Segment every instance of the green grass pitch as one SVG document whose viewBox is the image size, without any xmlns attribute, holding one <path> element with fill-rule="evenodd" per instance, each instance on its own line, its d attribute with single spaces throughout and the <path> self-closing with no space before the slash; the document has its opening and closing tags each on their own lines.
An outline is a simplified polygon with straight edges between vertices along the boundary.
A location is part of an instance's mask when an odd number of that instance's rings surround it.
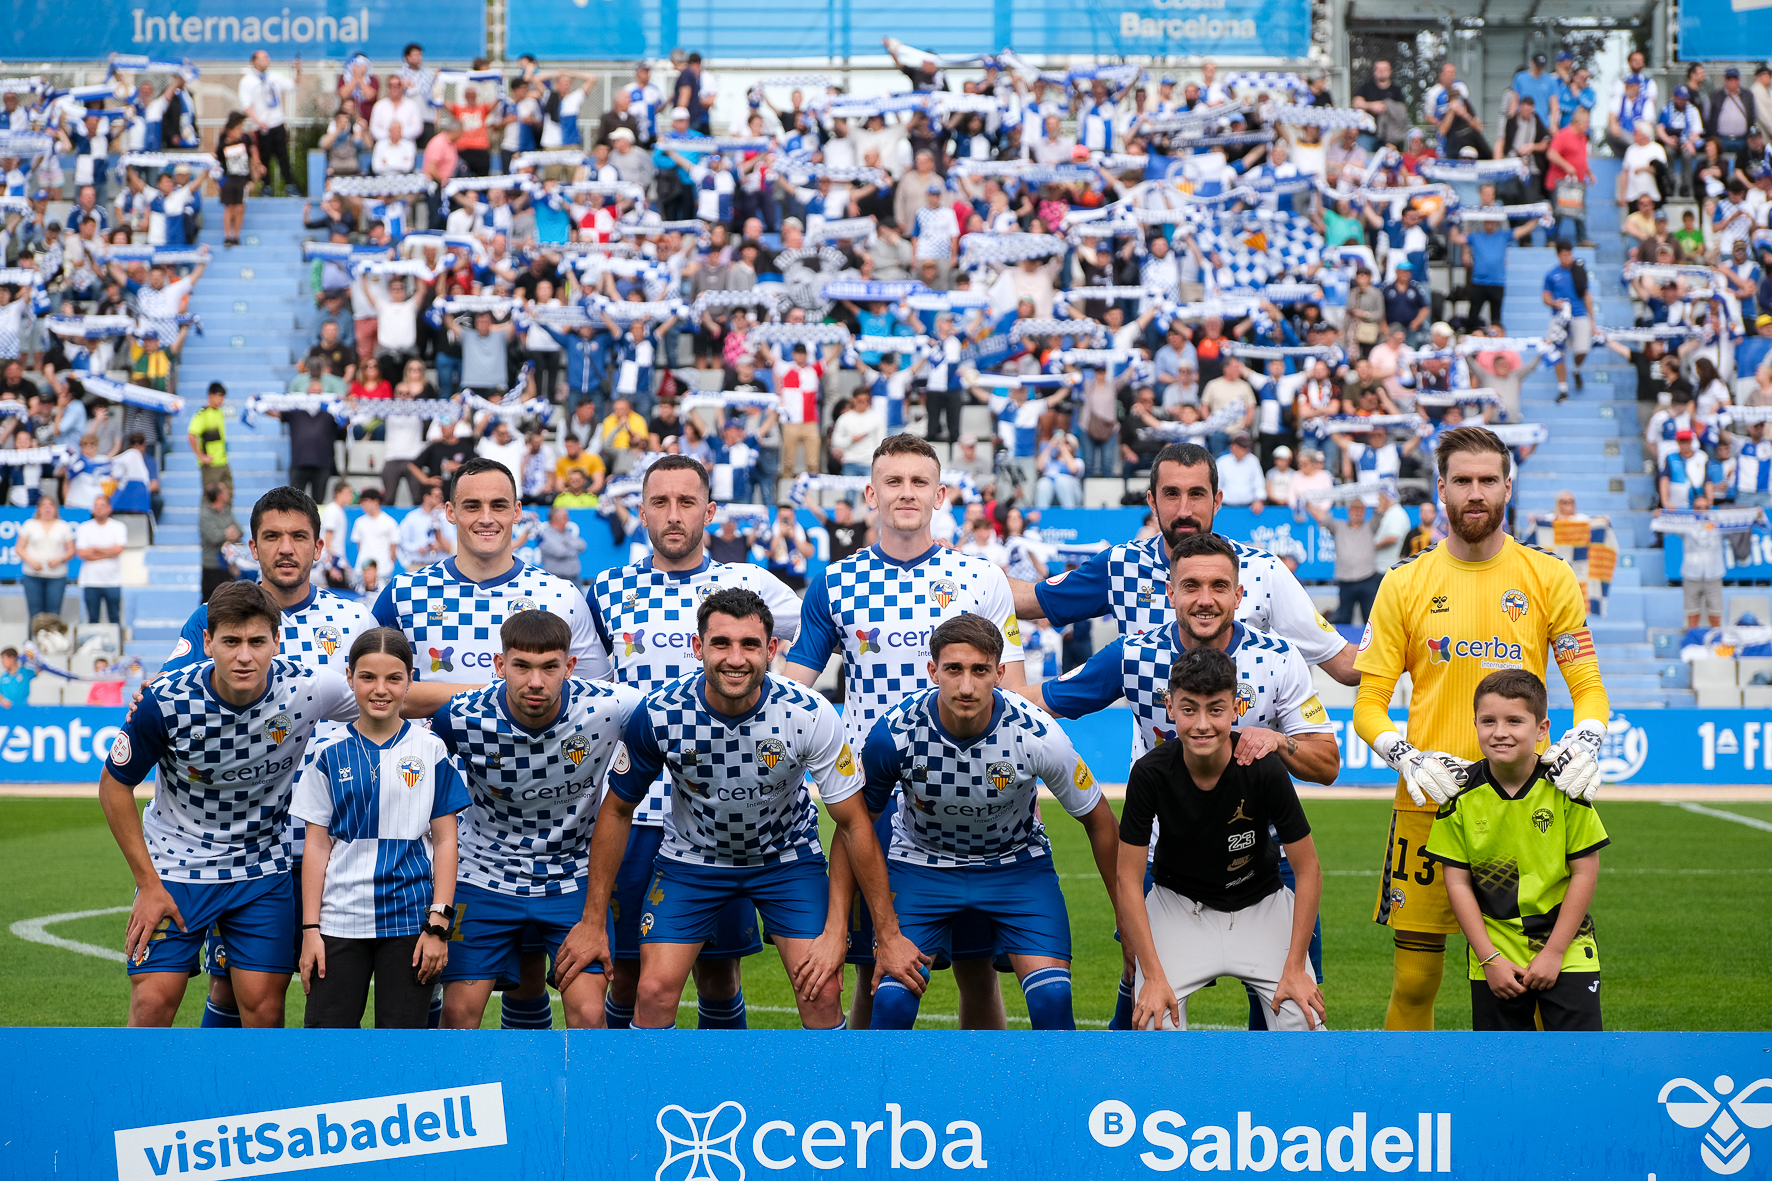
<svg viewBox="0 0 1772 1181">
<path fill-rule="evenodd" d="M 1613 1030 L 1762 1030 L 1772 1027 L 1763 981 L 1772 977 L 1772 941 L 1766 937 L 1766 916 L 1772 913 L 1772 832 L 1657 803 L 1605 803 L 1599 806 L 1614 843 L 1602 853 L 1602 876 L 1594 910 L 1604 973 L 1606 1025 Z M 22 939 L 12 932 L 14 924 L 51 915 L 129 905 L 132 884 L 94 800 L 0 798 L 0 1025 L 118 1025 L 126 1016 L 127 983 L 121 963 Z M 1325 870 L 1323 987 L 1333 1029 L 1367 1029 L 1380 1027 L 1390 986 L 1391 942 L 1369 919 L 1388 820 L 1388 801 L 1306 802 Z M 1049 802 L 1045 814 L 1069 906 L 1074 942 L 1074 996 L 1080 1028 L 1101 1028 L 1111 1014 L 1121 965 L 1112 917 L 1080 827 Z M 746 962 L 745 988 L 752 1028 L 798 1028 L 792 999 L 776 954 L 769 948 Z M 1242 989 L 1228 982 L 1195 995 L 1189 1021 L 1203 1028 L 1244 1028 L 1248 1009 Z M 1440 1029 L 1469 1028 L 1469 987 L 1462 981 L 1463 941 L 1454 935 L 1436 1015 Z M 121 950 L 124 918 L 121 913 L 54 924 L 49 933 L 64 939 Z M 950 973 L 938 973 L 923 1005 L 921 1028 L 954 1028 L 955 994 Z M 201 1015 L 203 981 L 192 981 L 178 1023 L 196 1026 Z M 1012 978 L 1004 980 L 1011 1027 L 1026 1028 L 1025 1006 Z M 1714 809 L 1772 822 L 1772 804 L 1725 804 Z M 298 984 L 289 991 L 288 1024 L 301 1025 L 303 997 Z M 680 1024 L 693 1026 L 696 1016 L 692 995 L 680 1012 Z"/>
</svg>

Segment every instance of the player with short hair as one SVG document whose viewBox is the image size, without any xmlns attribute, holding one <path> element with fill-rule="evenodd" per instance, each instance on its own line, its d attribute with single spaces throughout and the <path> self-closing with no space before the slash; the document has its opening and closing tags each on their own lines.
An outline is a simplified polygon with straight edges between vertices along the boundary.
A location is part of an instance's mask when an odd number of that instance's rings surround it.
<svg viewBox="0 0 1772 1181">
<path fill-rule="evenodd" d="M 877 518 L 878 542 L 828 567 L 807 589 L 803 604 L 801 636 L 787 656 L 786 676 L 804 685 L 813 686 L 834 651 L 841 649 L 845 676 L 844 734 L 851 747 L 861 748 L 874 724 L 908 694 L 928 688 L 928 638 L 939 622 L 963 613 L 980 614 L 995 623 L 1005 636 L 1003 688 L 1018 689 L 1025 684 L 1019 626 L 1007 577 L 997 565 L 936 544 L 929 525 L 944 496 L 941 461 L 926 440 L 901 433 L 884 439 L 872 456 L 866 499 Z M 960 1028 L 1006 1028 L 993 961 L 996 953 L 987 924 L 970 923 L 956 931 L 953 961 L 960 998 Z M 872 963 L 872 935 L 865 903 L 850 913 L 850 961 L 863 970 Z M 857 986 L 849 1015 L 856 1029 L 871 1024 L 871 992 Z M 849 895 L 849 872 L 843 847 L 836 847 L 830 860 L 833 888 Z M 890 839 L 884 812 L 877 828 L 882 845 Z"/>
<path fill-rule="evenodd" d="M 1475 728 L 1483 760 L 1467 768 L 1466 786 L 1438 810 L 1427 850 L 1443 867 L 1449 901 L 1467 940 L 1474 1031 L 1601 1031 L 1599 959 L 1589 910 L 1597 885 L 1600 849 L 1610 841 L 1591 803 L 1563 795 L 1552 786 L 1535 746 L 1548 738 L 1547 695 L 1542 681 L 1524 669 L 1493 672 L 1480 682 L 1474 694 Z"/>
<path fill-rule="evenodd" d="M 433 732 L 462 766 L 473 804 L 460 816 L 458 885 L 450 961 L 444 970 L 444 1028 L 478 1028 L 494 985 L 517 977 L 526 938 L 535 935 L 554 958 L 584 909 L 588 858 L 606 770 L 621 738 L 622 727 L 643 695 L 629 687 L 575 678 L 574 634 L 565 619 L 551 611 L 525 610 L 510 614 L 500 626 L 493 684 L 455 696 L 433 721 Z M 569 1028 L 603 1028 L 605 982 L 602 975 L 580 974 L 569 980 L 557 972 L 556 979 Z"/>
<path fill-rule="evenodd" d="M 920 993 L 922 955 L 897 931 L 881 853 L 862 798 L 863 781 L 835 710 L 824 698 L 766 670 L 780 648 L 768 606 L 750 590 L 731 587 L 712 592 L 698 609 L 693 650 L 704 668 L 655 690 L 633 711 L 614 761 L 593 854 L 593 877 L 581 923 L 556 961 L 564 981 L 581 970 L 609 970 L 613 964 L 604 919 L 634 813 L 662 771 L 673 781 L 671 815 L 640 919 L 641 975 L 632 1029 L 672 1028 L 685 980 L 731 897 L 745 897 L 761 911 L 792 980 L 802 1021 L 808 1029 L 841 1029 L 841 942 L 822 961 L 812 955 L 818 938 L 844 916 L 828 880 L 818 834 L 818 814 L 804 781 L 810 773 L 851 857 L 855 874 L 878 913 L 880 967 Z"/>
<path fill-rule="evenodd" d="M 1153 749 L 1177 736 L 1168 709 L 1170 672 L 1177 658 L 1206 645 L 1232 656 L 1238 672 L 1234 726 L 1241 736 L 1235 758 L 1243 766 L 1274 750 L 1293 777 L 1330 785 L 1338 775 L 1340 754 L 1333 727 L 1315 691 L 1308 666 L 1294 647 L 1280 637 L 1248 628 L 1235 618 L 1243 596 L 1240 555 L 1232 542 L 1209 532 L 1183 534 L 1170 552 L 1167 589 L 1173 620 L 1141 635 L 1114 640 L 1077 669 L 1027 690 L 1027 697 L 1059 718 L 1079 718 L 1109 707 L 1123 696 L 1132 708 L 1147 748 Z M 1132 965 L 1127 963 L 1111 1028 L 1130 1028 L 1134 1000 Z M 1321 980 L 1321 924 L 1312 933 L 1310 953 L 1314 974 Z M 1252 989 L 1251 1029 L 1266 1029 L 1269 1024 Z M 1294 885 L 1292 866 L 1281 853 L 1280 874 L 1288 888 Z"/>
<path fill-rule="evenodd" d="M 1322 876 L 1309 825 L 1284 764 L 1273 751 L 1244 766 L 1237 757 L 1244 736 L 1234 730 L 1239 679 L 1234 661 L 1218 648 L 1203 645 L 1175 660 L 1169 679 L 1169 711 L 1177 736 L 1139 759 L 1130 772 L 1121 819 L 1118 865 L 1121 929 L 1140 976 L 1131 1027 L 1186 1029 L 1186 997 L 1225 974 L 1240 979 L 1260 995 L 1268 1029 L 1320 1029 L 1327 1010 L 1305 954 L 1321 897 Z M 1277 868 L 1281 846 L 1296 869 L 1297 893 L 1283 885 Z M 1159 820 L 1151 890 L 1143 892 L 1148 846 Z"/>
<path fill-rule="evenodd" d="M 99 782 L 101 807 L 138 886 L 126 933 L 132 1026 L 171 1026 L 205 934 L 215 924 L 227 943 L 235 995 L 246 1027 L 281 1027 L 289 977 L 295 965 L 298 928 L 287 817 L 292 783 L 320 720 L 350 721 L 358 714 L 355 698 L 339 673 L 279 656 L 280 605 L 258 584 L 236 581 L 217 589 L 209 599 L 204 647 L 210 659 L 149 683 L 113 744 Z M 138 816 L 132 790 L 157 766 L 159 773 L 154 799 Z"/>
<path fill-rule="evenodd" d="M 877 721 L 863 749 L 867 807 L 878 815 L 897 790 L 905 803 L 894 812 L 888 865 L 893 900 L 904 934 L 928 956 L 949 955 L 955 920 L 972 912 L 987 918 L 1022 985 L 1033 1029 L 1076 1029 L 1071 997 L 1069 918 L 1038 807 L 1039 780 L 1086 830 L 1111 903 L 1116 892 L 1117 823 L 1111 808 L 1062 728 L 1048 715 L 998 688 L 1002 675 L 1003 637 L 995 624 L 982 616 L 965 614 L 943 621 L 931 634 L 929 677 L 935 687 L 912 696 Z M 889 977 L 877 983 L 871 1028 L 911 1029 L 921 997 Z"/>
<path fill-rule="evenodd" d="M 1438 490 L 1451 528 L 1446 540 L 1394 565 L 1381 583 L 1356 661 L 1362 677 L 1352 719 L 1357 733 L 1400 776 L 1374 919 L 1395 932 L 1393 984 L 1385 1028 L 1431 1030 L 1442 973 L 1445 935 L 1460 929 L 1427 846 L 1434 812 L 1463 785 L 1465 766 L 1481 756 L 1468 712 L 1473 690 L 1490 671 L 1524 668 L 1542 680 L 1552 655 L 1574 699 L 1574 726 L 1543 754 L 1548 781 L 1574 798 L 1591 799 L 1599 783 L 1598 754 L 1607 732 L 1608 703 L 1589 629 L 1585 591 L 1569 566 L 1554 553 L 1515 541 L 1502 530 L 1511 490 L 1509 449 L 1495 434 L 1482 426 L 1463 426 L 1441 433 L 1437 441 Z M 1396 682 L 1405 671 L 1413 681 L 1407 741 L 1387 712 Z"/>
<path fill-rule="evenodd" d="M 249 548 L 261 567 L 261 584 L 281 609 L 279 655 L 321 667 L 342 670 L 355 637 L 375 625 L 370 612 L 358 602 L 312 585 L 312 571 L 325 555 L 318 508 L 305 490 L 280 486 L 265 493 L 254 504 L 250 519 Z M 210 1028 L 238 1028 L 242 1023 L 229 978 L 227 949 L 219 935 L 212 930 L 205 937 L 200 960 L 211 981 L 201 1025 Z M 200 605 L 188 619 L 170 657 L 161 665 L 160 677 L 189 667 L 204 660 L 203 634 L 208 628 L 208 605 Z M 290 822 L 293 862 L 292 873 L 299 910 L 306 826 L 292 816 Z M 315 730 L 315 743 L 329 740 L 344 729 L 338 723 L 324 722 Z"/>
<path fill-rule="evenodd" d="M 595 639 L 588 606 L 575 583 L 515 559 L 515 530 L 523 512 L 514 475 L 504 465 L 482 456 L 466 461 L 446 483 L 445 515 L 458 534 L 455 556 L 391 579 L 377 600 L 372 614 L 378 624 L 395 627 L 405 633 L 415 652 L 415 693 L 427 682 L 453 683 L 458 690 L 484 687 L 492 679 L 502 624 L 522 611 L 541 609 L 566 620 L 572 635 L 570 655 L 581 663 L 595 660 Z M 505 990 L 501 1005 L 501 1027 L 509 1029 L 551 1028 L 553 1020 L 539 945 L 531 940 L 523 957 L 520 984 Z"/>
<path fill-rule="evenodd" d="M 700 604 L 719 589 L 733 585 L 756 591 L 771 609 L 774 637 L 791 644 L 799 630 L 801 601 L 777 578 L 759 565 L 712 562 L 706 551 L 707 531 L 715 514 L 707 468 L 690 456 L 664 455 L 643 473 L 638 516 L 652 542 L 652 554 L 642 561 L 599 573 L 588 596 L 595 638 L 582 676 L 609 679 L 648 693 L 692 671 L 694 624 Z M 662 777 L 636 811 L 626 853 L 611 901 L 615 965 L 605 1002 L 609 1028 L 625 1028 L 632 1018 L 641 956 L 638 925 L 661 841 L 672 788 Z M 743 899 L 733 899 L 694 969 L 700 1028 L 747 1028 L 746 1010 L 739 968 L 742 958 L 762 950 L 754 907 Z"/>
</svg>

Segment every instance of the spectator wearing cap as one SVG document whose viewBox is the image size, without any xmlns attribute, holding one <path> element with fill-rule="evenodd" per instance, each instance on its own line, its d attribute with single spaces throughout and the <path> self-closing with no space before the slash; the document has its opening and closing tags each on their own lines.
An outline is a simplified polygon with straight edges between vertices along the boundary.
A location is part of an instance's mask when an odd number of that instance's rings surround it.
<svg viewBox="0 0 1772 1181">
<path fill-rule="evenodd" d="M 1662 459 L 1658 479 L 1659 508 L 1664 511 L 1681 511 L 1694 507 L 1693 501 L 1705 494 L 1708 460 L 1697 448 L 1696 435 L 1693 429 L 1685 428 L 1675 431 L 1676 450 Z"/>
<path fill-rule="evenodd" d="M 1624 75 L 1614 80 L 1609 100 L 1610 109 L 1616 110 L 1626 93 L 1626 80 L 1634 75 L 1640 79 L 1641 93 L 1653 110 L 1661 105 L 1658 83 L 1647 71 L 1645 54 L 1640 50 L 1634 49 L 1628 54 Z"/>
<path fill-rule="evenodd" d="M 682 220 L 693 216 L 695 208 L 695 180 L 678 155 L 655 147 L 650 157 L 658 176 L 657 197 L 661 216 L 666 220 Z M 668 134 L 673 137 L 686 137 L 692 134 L 691 110 L 687 106 L 679 105 L 670 111 L 670 128 Z M 683 86 L 679 78 L 679 90 Z"/>
<path fill-rule="evenodd" d="M 1556 117 L 1553 125 L 1559 130 L 1570 126 L 1578 110 L 1594 111 L 1598 104 L 1597 94 L 1590 84 L 1590 71 L 1585 67 L 1574 67 L 1572 59 L 1565 63 L 1566 51 L 1558 54 L 1559 64 L 1570 65 L 1570 73 L 1567 81 L 1559 85 L 1556 97 Z"/>
<path fill-rule="evenodd" d="M 1769 150 L 1765 134 L 1757 123 L 1748 132 L 1746 144 L 1736 156 L 1734 166 L 1746 176 L 1750 184 L 1758 181 L 1761 175 L 1772 169 L 1772 150 Z M 1749 199 L 1757 205 L 1757 200 Z"/>
<path fill-rule="evenodd" d="M 635 133 L 627 127 L 615 127 L 610 134 L 610 153 L 607 162 L 621 181 L 645 187 L 649 186 L 657 172 L 657 167 L 651 154 L 636 147 L 637 139 Z"/>
<path fill-rule="evenodd" d="M 1634 142 L 1634 131 L 1639 125 L 1647 129 L 1654 128 L 1656 109 L 1643 76 L 1633 72 L 1621 80 L 1620 91 L 1609 104 L 1607 114 L 1607 141 L 1615 156 L 1623 156 Z"/>
<path fill-rule="evenodd" d="M 1739 69 L 1731 67 L 1725 70 L 1723 87 L 1711 95 L 1705 111 L 1706 131 L 1717 139 L 1725 159 L 1731 163 L 1746 148 L 1748 133 L 1757 121 L 1758 112 L 1752 91 L 1742 88 Z"/>
<path fill-rule="evenodd" d="M 1560 81 L 1556 74 L 1546 69 L 1547 61 L 1545 54 L 1539 53 L 1532 56 L 1526 68 L 1516 72 L 1510 84 L 1511 100 L 1504 103 L 1507 115 L 1516 116 L 1520 100 L 1532 99 L 1534 110 L 1542 117 L 1549 111 Z"/>
<path fill-rule="evenodd" d="M 1738 378 L 1744 378 L 1754 374 L 1772 358 L 1772 311 L 1762 310 L 1753 318 L 1754 333 L 1735 345 L 1735 371 Z"/>
<path fill-rule="evenodd" d="M 1292 490 L 1299 473 L 1293 466 L 1293 452 L 1290 447 L 1282 445 L 1273 449 L 1271 456 L 1273 466 L 1267 470 L 1265 484 L 1265 500 L 1269 503 L 1289 506 L 1292 502 Z"/>
<path fill-rule="evenodd" d="M 1704 129 L 1702 116 L 1691 100 L 1691 92 L 1686 85 L 1675 88 L 1671 102 L 1662 109 L 1656 123 L 1656 137 L 1666 151 L 1672 191 L 1668 197 L 1693 196 L 1697 162 L 1701 155 Z"/>
</svg>

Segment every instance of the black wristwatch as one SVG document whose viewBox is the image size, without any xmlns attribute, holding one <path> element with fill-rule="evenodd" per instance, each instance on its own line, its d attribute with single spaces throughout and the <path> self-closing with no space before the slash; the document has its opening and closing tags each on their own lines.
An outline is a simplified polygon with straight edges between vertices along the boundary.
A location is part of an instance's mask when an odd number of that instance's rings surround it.
<svg viewBox="0 0 1772 1181">
<path fill-rule="evenodd" d="M 450 937 L 450 928 L 445 925 L 428 923 L 422 927 L 422 933 L 434 936 L 443 941 L 447 942 Z"/>
</svg>

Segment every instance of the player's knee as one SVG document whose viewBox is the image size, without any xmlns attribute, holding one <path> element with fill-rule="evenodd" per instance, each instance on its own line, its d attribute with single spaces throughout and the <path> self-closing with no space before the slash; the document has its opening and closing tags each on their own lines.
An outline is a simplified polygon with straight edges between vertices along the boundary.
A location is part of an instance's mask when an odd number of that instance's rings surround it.
<svg viewBox="0 0 1772 1181">
<path fill-rule="evenodd" d="M 913 1028 L 921 1000 L 896 980 L 889 977 L 881 982 L 872 999 L 872 1014 L 869 1028 L 876 1030 L 909 1030 Z"/>
<path fill-rule="evenodd" d="M 733 997 L 741 990 L 741 960 L 713 960 L 697 959 L 693 972 L 698 996 L 714 1000 L 727 1000 Z"/>
<path fill-rule="evenodd" d="M 609 981 L 609 997 L 617 1005 L 631 1010 L 636 1005 L 639 977 L 639 962 L 635 960 L 615 960 L 614 969 Z"/>
<path fill-rule="evenodd" d="M 1067 967 L 1045 967 L 1030 972 L 1021 980 L 1032 1027 L 1036 1030 L 1075 1030 L 1072 997 L 1071 973 Z"/>
</svg>

